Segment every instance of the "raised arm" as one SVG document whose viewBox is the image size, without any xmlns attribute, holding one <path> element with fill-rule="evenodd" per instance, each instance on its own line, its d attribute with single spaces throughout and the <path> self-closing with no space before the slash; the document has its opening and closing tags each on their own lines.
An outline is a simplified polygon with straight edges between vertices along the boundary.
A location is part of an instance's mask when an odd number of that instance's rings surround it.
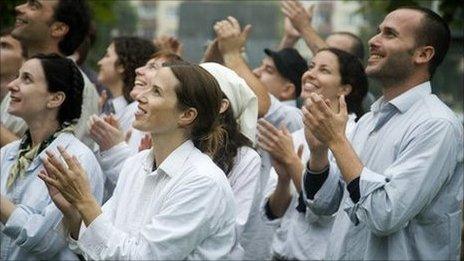
<svg viewBox="0 0 464 261">
<path fill-rule="evenodd" d="M 229 16 L 228 19 L 217 22 L 214 27 L 217 36 L 219 49 L 223 57 L 225 65 L 234 71 L 245 80 L 257 97 L 258 101 L 258 117 L 263 117 L 269 109 L 270 105 L 270 98 L 267 89 L 253 73 L 244 59 L 241 55 L 241 50 L 245 45 L 249 33 L 251 29 L 251 25 L 246 25 L 242 32 L 239 22 L 233 17 Z"/>
<path fill-rule="evenodd" d="M 290 21 L 292 26 L 298 31 L 305 42 L 314 55 L 317 51 L 322 48 L 327 47 L 327 45 L 323 39 L 319 35 L 313 27 L 312 28 L 311 22 L 313 14 L 313 6 L 311 6 L 309 10 L 306 10 L 300 2 L 295 0 L 286 0 L 281 2 L 281 9 L 284 14 Z"/>
</svg>

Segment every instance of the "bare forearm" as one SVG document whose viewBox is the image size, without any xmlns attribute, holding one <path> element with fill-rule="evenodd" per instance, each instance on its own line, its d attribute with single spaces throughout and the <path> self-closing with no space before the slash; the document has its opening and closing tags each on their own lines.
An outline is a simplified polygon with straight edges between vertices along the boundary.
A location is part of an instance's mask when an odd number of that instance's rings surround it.
<svg viewBox="0 0 464 261">
<path fill-rule="evenodd" d="M 101 207 L 100 206 L 95 199 L 91 196 L 81 202 L 77 203 L 76 206 L 85 225 L 88 226 L 102 213 Z"/>
<path fill-rule="evenodd" d="M 279 180 L 273 194 L 270 196 L 269 201 L 269 206 L 272 212 L 272 214 L 279 218 L 283 216 L 285 213 L 291 201 L 290 182 L 290 180 L 284 180 L 286 181 Z"/>
<path fill-rule="evenodd" d="M 15 134 L 8 129 L 2 124 L 0 126 L 0 147 L 2 147 L 18 139 L 19 139 Z"/>
<path fill-rule="evenodd" d="M 363 168 L 364 167 L 350 143 L 345 137 L 337 139 L 338 140 L 329 145 L 329 147 L 332 152 L 333 153 L 340 171 L 344 179 L 347 184 L 353 180 L 360 176 Z"/>
<path fill-rule="evenodd" d="M 242 77 L 256 95 L 258 100 L 258 116 L 263 117 L 267 112 L 270 106 L 270 100 L 269 95 L 266 88 L 252 72 L 244 60 L 239 53 L 234 53 L 232 54 L 224 54 L 224 61 L 225 65 L 237 73 L 241 77 Z"/>
<path fill-rule="evenodd" d="M 300 32 L 303 39 L 313 54 L 317 53 L 318 50 L 323 48 L 328 47 L 324 40 L 320 37 L 313 27 L 304 27 Z"/>
<path fill-rule="evenodd" d="M 280 50 L 286 48 L 293 48 L 296 43 L 297 42 L 299 38 L 290 37 L 285 35 L 282 39 L 279 45 L 278 49 Z"/>
<path fill-rule="evenodd" d="M 297 189 L 298 193 L 301 192 L 301 186 L 302 174 L 304 167 L 299 158 L 295 155 L 295 156 L 290 162 L 286 164 L 286 170 L 289 174 L 291 177 L 295 187 Z"/>
<path fill-rule="evenodd" d="M 62 211 L 63 215 L 63 222 L 65 226 L 68 230 L 72 238 L 76 239 L 77 240 L 79 235 L 79 231 L 82 220 L 80 213 L 74 208 L 73 208 L 66 211 Z"/>
<path fill-rule="evenodd" d="M 319 172 L 326 168 L 329 164 L 328 157 L 328 150 L 323 150 L 321 151 L 312 151 L 311 154 L 309 161 L 309 169 L 314 172 Z"/>
<path fill-rule="evenodd" d="M 0 207 L 0 220 L 3 224 L 7 224 L 6 223 L 13 212 L 16 208 L 16 206 L 8 199 L 4 196 L 2 194 L 1 198 Z"/>
</svg>

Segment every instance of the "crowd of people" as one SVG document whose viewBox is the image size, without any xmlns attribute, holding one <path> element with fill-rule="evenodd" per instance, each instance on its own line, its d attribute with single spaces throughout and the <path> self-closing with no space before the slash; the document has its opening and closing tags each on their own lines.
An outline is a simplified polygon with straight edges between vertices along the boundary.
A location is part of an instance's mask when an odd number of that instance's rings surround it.
<svg viewBox="0 0 464 261">
<path fill-rule="evenodd" d="M 181 260 L 185 259 L 268 260 L 387 260 L 457 260 L 461 252 L 463 189 L 463 126 L 454 113 L 431 92 L 431 78 L 446 55 L 450 42 L 450 28 L 439 15 L 428 9 L 415 6 L 400 7 L 387 14 L 368 43 L 369 53 L 365 64 L 364 42 L 351 32 L 335 32 L 323 40 L 311 24 L 313 11 L 296 0 L 281 1 L 285 32 L 278 49 L 264 49 L 262 65 L 252 70 L 244 56 L 252 25 L 242 25 L 232 15 L 213 24 L 215 38 L 206 49 L 200 65 L 182 59 L 182 41 L 173 37 L 150 39 L 122 35 L 112 39 L 98 64 L 97 74 L 83 64 L 96 33 L 86 0 L 29 0 L 15 8 L 16 25 L 1 32 L 0 219 L 0 260 Z M 301 37 L 313 54 L 308 61 L 293 47 Z M 377 99 L 369 92 L 368 77 L 380 83 L 382 96 Z"/>
</svg>

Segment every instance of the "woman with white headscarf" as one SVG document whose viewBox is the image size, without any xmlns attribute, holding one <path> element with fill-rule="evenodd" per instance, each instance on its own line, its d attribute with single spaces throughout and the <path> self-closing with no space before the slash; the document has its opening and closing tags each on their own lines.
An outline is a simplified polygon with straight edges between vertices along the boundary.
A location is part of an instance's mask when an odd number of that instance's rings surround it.
<svg viewBox="0 0 464 261">
<path fill-rule="evenodd" d="M 255 140 L 258 109 L 257 98 L 247 85 L 244 80 L 233 71 L 217 63 L 202 63 L 200 65 L 216 78 L 224 95 L 220 112 L 221 116 L 220 120 L 223 129 L 227 134 L 227 140 L 222 141 L 222 145 L 215 154 L 211 156 L 216 164 L 223 170 L 227 177 L 232 188 L 237 206 L 236 230 L 238 242 L 242 245 L 247 241 L 247 237 L 250 226 L 247 226 L 253 218 L 259 218 L 259 209 L 253 206 L 260 201 L 260 192 L 259 192 L 261 160 L 259 155 L 252 147 Z M 236 249 L 231 255 L 231 258 L 240 259 L 242 254 L 240 250 Z"/>
</svg>

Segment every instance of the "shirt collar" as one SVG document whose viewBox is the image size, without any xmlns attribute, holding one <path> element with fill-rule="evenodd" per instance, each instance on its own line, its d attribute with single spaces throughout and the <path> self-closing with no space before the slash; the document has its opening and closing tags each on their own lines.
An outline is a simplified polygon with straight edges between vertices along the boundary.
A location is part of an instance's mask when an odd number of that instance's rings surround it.
<svg viewBox="0 0 464 261">
<path fill-rule="evenodd" d="M 290 100 L 281 101 L 281 103 L 287 106 L 290 106 L 297 107 L 297 101 L 294 99 Z"/>
<path fill-rule="evenodd" d="M 185 162 L 188 158 L 192 151 L 196 149 L 192 141 L 191 140 L 187 140 L 173 151 L 162 163 L 158 166 L 157 171 L 153 172 L 150 171 L 150 173 L 154 174 L 158 171 L 162 172 L 171 178 L 174 177 L 182 172 L 181 170 Z M 154 152 L 153 147 L 147 157 L 145 168 L 151 170 L 154 159 Z"/>
<path fill-rule="evenodd" d="M 425 96 L 431 93 L 431 86 L 430 81 L 428 81 L 417 85 L 388 102 L 394 106 L 402 113 L 406 112 L 410 108 L 419 100 Z M 371 109 L 372 113 L 377 113 L 383 106 L 385 102 L 383 95 L 382 97 L 372 104 Z"/>
</svg>

